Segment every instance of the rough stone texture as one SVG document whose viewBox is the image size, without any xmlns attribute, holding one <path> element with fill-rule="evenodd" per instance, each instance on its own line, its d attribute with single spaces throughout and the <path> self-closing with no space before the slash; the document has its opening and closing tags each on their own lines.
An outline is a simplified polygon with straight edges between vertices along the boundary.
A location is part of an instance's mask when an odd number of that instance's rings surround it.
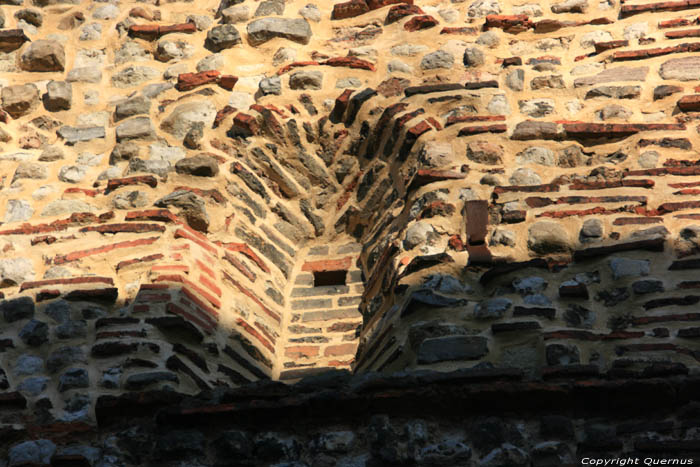
<svg viewBox="0 0 700 467">
<path fill-rule="evenodd" d="M 397 465 L 516 466 L 577 465 L 584 458 L 697 457 L 698 279 L 700 248 L 700 172 L 697 161 L 697 5 L 692 2 L 661 3 L 561 0 L 555 2 L 350 0 L 333 2 L 224 0 L 219 3 L 45 0 L 6 1 L 0 37 L 0 323 L 0 464 L 75 466 L 179 465 L 372 466 Z M 42 450 L 40 439 L 56 446 L 47 460 Z"/>
</svg>

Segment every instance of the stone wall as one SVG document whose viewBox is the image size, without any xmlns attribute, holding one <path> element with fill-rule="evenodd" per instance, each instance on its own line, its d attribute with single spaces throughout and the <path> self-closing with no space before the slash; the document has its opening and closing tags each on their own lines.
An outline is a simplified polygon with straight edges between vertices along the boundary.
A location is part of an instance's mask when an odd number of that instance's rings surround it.
<svg viewBox="0 0 700 467">
<path fill-rule="evenodd" d="M 565 465 L 588 453 L 698 455 L 697 402 L 700 266 L 697 136 L 700 31 L 694 2 L 653 3 L 580 0 L 557 2 L 352 0 L 337 4 L 290 0 L 224 0 L 220 2 L 97 2 L 74 0 L 5 0 L 0 7 L 0 429 L 0 465 L 220 465 L 238 454 L 242 465 L 506 465 Z M 229 439 L 212 442 L 214 426 L 188 429 L 189 417 L 261 416 L 266 421 L 276 410 L 309 430 L 228 421 Z M 626 415 L 581 410 L 596 397 L 610 397 L 628 408 Z M 663 398 L 654 422 L 625 422 Z M 457 393 L 462 385 L 490 411 L 482 421 L 482 408 Z M 532 414 L 510 405 L 509 398 L 533 403 Z M 502 434 L 485 443 L 478 433 L 492 428 Z M 445 399 L 435 413 L 418 406 Z M 451 407 L 467 421 L 461 427 L 449 414 Z M 146 430 L 164 431 L 163 439 L 141 435 Z M 541 400 L 557 401 L 555 411 L 545 410 Z M 568 433 L 561 443 L 550 423 Z M 140 421 L 129 432 L 129 416 Z"/>
</svg>

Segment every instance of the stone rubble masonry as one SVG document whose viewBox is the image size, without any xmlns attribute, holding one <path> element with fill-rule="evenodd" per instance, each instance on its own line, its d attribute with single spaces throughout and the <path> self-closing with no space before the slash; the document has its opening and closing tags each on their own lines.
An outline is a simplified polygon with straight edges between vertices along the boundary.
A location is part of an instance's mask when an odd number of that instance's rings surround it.
<svg viewBox="0 0 700 467">
<path fill-rule="evenodd" d="M 439 2 L 415 0 L 222 0 L 216 3 L 7 0 L 0 13 L 0 450 L 0 465 L 172 465 L 183 458 L 197 465 L 222 465 L 236 457 L 244 465 L 574 465 L 578 456 L 639 453 L 698 455 L 697 411 L 700 321 L 700 164 L 696 155 L 700 139 L 700 3 L 693 0 L 663 2 L 458 0 Z M 580 415 L 602 400 L 624 403 L 654 420 Z M 360 427 L 350 422 L 330 428 L 316 417 L 339 420 L 370 407 L 379 414 Z M 466 411 L 463 424 L 423 425 L 450 409 Z M 320 429 L 302 434 L 286 421 L 265 429 L 272 412 Z M 407 418 L 382 417 L 400 407 L 409 411 Z M 504 414 L 519 403 L 534 414 Z M 208 417 L 226 419 L 220 426 L 199 424 Z M 660 419 L 648 405 L 665 408 Z"/>
</svg>

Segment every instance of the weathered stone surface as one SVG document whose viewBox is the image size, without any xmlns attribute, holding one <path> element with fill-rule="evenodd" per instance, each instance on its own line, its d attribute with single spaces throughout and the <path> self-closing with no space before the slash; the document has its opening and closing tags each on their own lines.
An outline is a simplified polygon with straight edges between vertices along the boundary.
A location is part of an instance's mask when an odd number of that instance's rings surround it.
<svg viewBox="0 0 700 467">
<path fill-rule="evenodd" d="M 123 122 L 116 127 L 116 136 L 117 142 L 120 142 L 132 140 L 151 140 L 155 138 L 156 133 L 151 121 L 148 117 L 134 117 Z"/>
<path fill-rule="evenodd" d="M 218 161 L 212 157 L 203 154 L 182 159 L 175 164 L 175 169 L 178 173 L 203 177 L 211 177 L 216 176 L 219 172 Z"/>
<path fill-rule="evenodd" d="M 47 85 L 47 92 L 44 98 L 44 105 L 47 110 L 51 111 L 70 110 L 72 103 L 72 87 L 70 82 L 60 81 L 50 81 Z"/>
<path fill-rule="evenodd" d="M 224 24 L 226 25 L 217 26 L 208 31 L 205 43 L 206 48 L 215 53 L 232 47 L 240 43 L 241 43 L 241 38 L 237 29 L 232 24 Z"/>
<path fill-rule="evenodd" d="M 690 56 L 691 57 L 669 59 L 662 64 L 659 70 L 659 75 L 664 79 L 673 80 L 688 81 L 700 79 L 700 57 Z"/>
<path fill-rule="evenodd" d="M 160 128 L 178 138 L 184 138 L 187 133 L 195 123 L 200 122 L 206 127 L 210 127 L 214 121 L 216 114 L 216 109 L 211 101 L 202 101 L 193 101 L 178 105 L 162 122 Z"/>
<path fill-rule="evenodd" d="M 25 52 L 23 52 L 20 58 L 20 68 L 26 71 L 41 72 L 64 71 L 65 63 L 66 59 L 64 47 L 60 42 L 49 40 L 39 40 L 31 43 Z"/>
<path fill-rule="evenodd" d="M 567 232 L 557 223 L 549 221 L 539 221 L 531 225 L 528 231 L 528 248 L 537 254 L 544 255 L 555 253 L 564 253 L 571 250 L 570 238 Z"/>
<path fill-rule="evenodd" d="M 39 89 L 33 84 L 27 84 L 23 85 L 4 86 L 0 92 L 0 97 L 2 101 L 2 109 L 14 118 L 18 118 L 31 112 L 39 105 Z"/>
<path fill-rule="evenodd" d="M 58 136 L 65 140 L 66 144 L 72 145 L 81 142 L 91 141 L 97 139 L 104 139 L 106 135 L 104 127 L 91 126 L 89 127 L 82 127 L 62 126 L 56 132 Z"/>
<path fill-rule="evenodd" d="M 289 84 L 290 89 L 297 90 L 317 90 L 321 89 L 323 80 L 323 74 L 319 71 L 299 71 L 290 75 Z"/>
<path fill-rule="evenodd" d="M 312 36 L 312 32 L 308 22 L 304 19 L 272 18 L 265 18 L 252 21 L 247 26 L 248 39 L 252 46 L 258 46 L 274 38 L 284 38 L 302 44 L 307 44 Z"/>
</svg>

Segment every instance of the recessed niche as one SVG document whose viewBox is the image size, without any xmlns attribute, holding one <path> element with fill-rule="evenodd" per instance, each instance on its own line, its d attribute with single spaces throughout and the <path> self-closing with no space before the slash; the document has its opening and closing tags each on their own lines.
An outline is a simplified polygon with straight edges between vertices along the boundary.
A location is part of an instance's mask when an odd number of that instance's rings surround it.
<svg viewBox="0 0 700 467">
<path fill-rule="evenodd" d="M 327 286 L 335 286 L 346 285 L 347 270 L 335 270 L 331 271 L 318 271 L 314 272 L 314 287 Z"/>
</svg>

